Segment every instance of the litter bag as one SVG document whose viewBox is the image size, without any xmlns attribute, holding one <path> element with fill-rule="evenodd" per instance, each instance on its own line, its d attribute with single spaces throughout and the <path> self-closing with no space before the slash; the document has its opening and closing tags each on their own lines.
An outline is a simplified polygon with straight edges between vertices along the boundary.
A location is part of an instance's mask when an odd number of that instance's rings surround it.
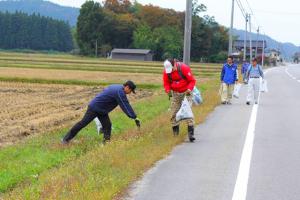
<svg viewBox="0 0 300 200">
<path fill-rule="evenodd" d="M 190 105 L 186 97 L 185 97 L 182 103 L 180 110 L 177 112 L 176 117 L 176 121 L 182 121 L 180 120 L 190 119 L 194 118 L 194 116 Z"/>
<path fill-rule="evenodd" d="M 197 105 L 202 104 L 203 102 L 203 101 L 200 90 L 198 90 L 196 86 L 195 86 L 192 92 L 193 96 L 193 97 L 192 99 L 194 104 Z"/>
<path fill-rule="evenodd" d="M 241 84 L 239 83 L 234 85 L 233 97 L 238 98 L 239 98 L 239 94 L 241 86 Z"/>
<path fill-rule="evenodd" d="M 98 118 L 96 117 L 94 120 L 94 121 L 96 125 L 98 136 L 101 132 L 102 134 L 102 125 Z"/>
<path fill-rule="evenodd" d="M 268 92 L 267 82 L 268 81 L 263 79 L 260 83 L 260 91 L 263 92 Z"/>
</svg>

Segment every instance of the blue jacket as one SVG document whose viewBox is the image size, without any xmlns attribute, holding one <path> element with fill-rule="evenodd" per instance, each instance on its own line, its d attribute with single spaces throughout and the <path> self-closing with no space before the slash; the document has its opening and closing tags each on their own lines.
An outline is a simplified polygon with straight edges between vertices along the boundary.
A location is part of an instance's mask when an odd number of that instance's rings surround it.
<svg viewBox="0 0 300 200">
<path fill-rule="evenodd" d="M 221 76 L 221 81 L 222 81 L 227 84 L 233 84 L 238 80 L 237 73 L 237 69 L 238 69 L 237 65 L 233 63 L 231 66 L 227 63 L 225 64 L 224 64 L 222 69 Z"/>
<path fill-rule="evenodd" d="M 241 74 L 245 74 L 247 71 L 250 64 L 251 63 L 245 62 L 247 63 L 243 63 L 241 70 Z"/>
<path fill-rule="evenodd" d="M 101 114 L 107 114 L 110 112 L 119 105 L 124 112 L 125 112 L 127 116 L 133 119 L 137 117 L 128 100 L 124 90 L 124 86 L 115 84 L 116 85 L 111 85 L 106 88 L 100 93 L 90 102 L 89 107 L 94 111 Z"/>
</svg>

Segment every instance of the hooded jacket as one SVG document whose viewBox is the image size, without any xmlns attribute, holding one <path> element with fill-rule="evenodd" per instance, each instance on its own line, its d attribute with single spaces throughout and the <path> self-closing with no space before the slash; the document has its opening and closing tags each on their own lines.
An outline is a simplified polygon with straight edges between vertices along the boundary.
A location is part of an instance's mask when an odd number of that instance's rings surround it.
<svg viewBox="0 0 300 200">
<path fill-rule="evenodd" d="M 181 93 L 185 92 L 189 89 L 191 91 L 192 91 L 196 83 L 196 80 L 193 76 L 191 70 L 189 66 L 183 63 L 178 63 L 177 61 L 176 65 L 180 67 L 183 77 L 179 74 L 178 70 L 172 71 L 169 76 L 166 72 L 166 70 L 164 70 L 163 75 L 163 85 L 164 83 L 165 92 L 168 93 L 172 90 L 173 91 Z"/>
</svg>

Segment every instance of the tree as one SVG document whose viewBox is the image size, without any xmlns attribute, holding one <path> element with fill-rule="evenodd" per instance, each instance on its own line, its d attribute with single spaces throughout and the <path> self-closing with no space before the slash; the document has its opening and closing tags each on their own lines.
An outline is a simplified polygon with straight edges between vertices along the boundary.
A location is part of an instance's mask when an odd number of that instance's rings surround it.
<svg viewBox="0 0 300 200">
<path fill-rule="evenodd" d="M 134 31 L 133 38 L 133 47 L 136 48 L 145 49 L 149 49 L 154 50 L 155 48 L 155 42 L 151 28 L 146 24 L 142 24 L 137 27 L 138 28 Z"/>
<path fill-rule="evenodd" d="M 62 21 L 55 20 L 51 18 L 47 17 L 43 17 L 35 14 L 31 15 L 26 14 L 19 12 L 12 14 L 7 12 L 5 13 L 0 13 L 0 48 L 7 49 L 22 49 L 45 50 L 70 51 L 73 47 L 72 38 L 69 25 Z"/>
<path fill-rule="evenodd" d="M 174 26 L 178 28 L 179 29 L 183 28 L 183 24 L 182 24 L 184 16 L 182 14 L 171 9 L 163 9 L 156 6 L 150 5 L 145 5 L 137 12 L 136 16 L 140 21 L 141 23 L 146 24 L 151 27 L 151 29 L 159 28 L 160 27 L 167 26 L 171 27 Z"/>
<path fill-rule="evenodd" d="M 90 55 L 94 53 L 95 52 L 96 44 L 96 40 L 98 44 L 103 44 L 104 42 L 103 30 L 105 30 L 105 17 L 103 9 L 99 3 L 95 3 L 94 1 L 86 1 L 82 6 L 80 10 L 80 14 L 78 18 L 77 25 L 77 42 L 80 48 L 82 54 L 86 55 Z"/>
<path fill-rule="evenodd" d="M 162 60 L 173 57 L 176 58 L 182 58 L 183 40 L 183 36 L 182 34 L 177 28 L 173 27 L 161 27 L 155 29 L 153 35 L 154 33 L 155 45 L 154 56 L 156 60 Z"/>
<path fill-rule="evenodd" d="M 104 1 L 104 9 L 106 9 L 118 14 L 122 14 L 127 13 L 131 10 L 130 9 L 132 6 L 131 2 L 128 0 L 108 0 Z"/>
</svg>

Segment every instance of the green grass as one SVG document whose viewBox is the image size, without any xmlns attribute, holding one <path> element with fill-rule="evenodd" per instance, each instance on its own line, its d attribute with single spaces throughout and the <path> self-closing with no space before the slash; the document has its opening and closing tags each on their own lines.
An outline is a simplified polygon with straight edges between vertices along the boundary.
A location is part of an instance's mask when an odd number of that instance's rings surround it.
<svg viewBox="0 0 300 200">
<path fill-rule="evenodd" d="M 118 195 L 122 194 L 129 184 L 141 176 L 143 172 L 170 152 L 174 146 L 182 142 L 186 138 L 184 134 L 177 138 L 173 138 L 170 129 L 170 123 L 168 110 L 169 104 L 166 94 L 145 99 L 135 103 L 134 107 L 142 122 L 141 132 L 137 131 L 134 122 L 126 117 L 119 109 L 110 114 L 113 124 L 113 142 L 105 146 L 100 145 L 100 138 L 96 133 L 96 129 L 93 123 L 80 132 L 73 142 L 67 146 L 60 145 L 60 138 L 68 130 L 64 129 L 57 132 L 49 133 L 26 139 L 23 143 L 0 149 L 0 159 L 5 162 L 0 162 L 0 198 L 11 199 L 74 199 L 74 195 L 78 199 L 111 199 Z M 135 62 L 115 61 L 93 58 L 89 58 L 67 55 L 25 54 L 20 53 L 0 52 L 0 67 L 38 68 L 45 69 L 57 69 L 123 72 L 138 72 L 155 74 L 162 74 L 162 62 Z M 217 81 L 212 80 L 200 86 L 204 96 L 205 104 L 194 108 L 196 122 L 203 122 L 208 113 L 219 103 Z M 103 82 L 76 80 L 50 80 L 30 78 L 9 77 L 0 77 L 0 81 L 31 83 L 78 85 L 94 86 L 113 84 L 108 82 Z M 198 68 L 193 74 L 208 77 L 215 77 L 220 68 L 214 64 L 197 64 L 192 67 Z M 138 85 L 142 89 L 162 89 L 160 85 L 147 83 Z"/>
<path fill-rule="evenodd" d="M 150 167 L 158 160 L 164 157 L 176 145 L 182 142 L 186 138 L 184 134 L 177 138 L 171 137 L 169 115 L 167 111 L 169 104 L 168 98 L 165 95 L 159 96 L 154 99 L 149 99 L 136 103 L 134 107 L 142 121 L 142 130 L 138 133 L 133 121 L 129 119 L 118 111 L 114 112 L 111 117 L 113 122 L 113 142 L 105 146 L 100 145 L 99 138 L 95 133 L 94 123 L 81 131 L 72 144 L 66 147 L 59 145 L 59 139 L 66 130 L 29 139 L 22 144 L 5 148 L 0 151 L 0 159 L 7 161 L 0 164 L 0 191 L 5 192 L 2 196 L 6 199 L 72 199 L 75 195 L 77 199 L 111 199 L 125 190 L 130 183 L 140 176 L 146 169 Z M 205 102 L 202 106 L 194 107 L 195 118 L 198 123 L 203 122 L 208 113 L 219 103 L 217 92 L 218 87 L 215 81 L 201 85 L 201 89 L 204 93 Z"/>
<path fill-rule="evenodd" d="M 96 71 L 115 72 L 125 72 L 142 73 L 161 74 L 163 70 L 162 62 L 151 62 L 110 60 L 106 59 L 86 58 L 77 56 L 65 55 L 55 55 L 33 54 L 29 54 L 7 53 L 0 52 L 0 67 L 28 68 L 37 69 L 46 69 L 69 70 Z M 212 74 L 219 73 L 221 69 L 221 64 L 196 63 L 192 63 L 191 67 L 195 75 L 204 75 L 204 77 L 207 73 L 209 77 Z"/>
<path fill-rule="evenodd" d="M 59 144 L 61 136 L 68 130 L 63 130 L 57 133 L 47 134 L 30 139 L 23 144 L 12 146 L 0 150 L 0 160 L 6 160 L 0 163 L 0 192 L 4 192 L 9 189 L 15 186 L 16 184 L 25 180 L 29 181 L 33 181 L 36 175 L 65 161 L 79 156 L 90 150 L 99 144 L 100 139 L 96 134 L 95 124 L 91 123 L 87 128 L 80 132 L 78 139 L 77 138 L 78 144 L 72 145 L 68 149 L 63 147 Z M 163 100 L 166 98 L 164 96 L 151 99 L 144 100 L 135 104 L 134 107 L 136 111 L 139 115 L 142 121 L 148 121 L 152 120 L 161 113 L 165 111 L 168 106 L 168 102 Z M 124 113 L 120 114 L 120 111 L 116 111 L 111 116 L 113 124 L 113 136 L 117 135 L 126 130 L 134 127 L 134 122 L 126 117 Z"/>
<path fill-rule="evenodd" d="M 162 74 L 163 70 L 163 69 L 162 65 L 160 68 L 146 67 L 135 66 L 117 65 L 116 66 L 98 65 L 93 66 L 89 65 L 81 64 L 83 65 L 69 65 L 48 63 L 44 63 L 40 64 L 36 63 L 31 63 L 25 62 L 27 63 L 0 63 L 0 67 L 20 68 L 39 69 L 47 69 L 66 70 L 70 70 L 75 71 L 73 70 L 82 71 L 97 71 L 110 72 L 139 73 L 158 74 Z M 213 74 L 220 73 L 220 69 L 195 68 L 192 68 L 193 74 L 196 75 L 209 73 L 207 74 Z"/>
<path fill-rule="evenodd" d="M 101 64 L 108 65 L 117 65 L 138 66 L 148 66 L 161 68 L 162 66 L 162 62 L 160 61 L 133 61 L 119 60 L 115 60 L 100 58 L 94 58 L 88 57 L 76 56 L 65 54 L 50 55 L 48 54 L 27 54 L 23 53 L 1 52 L 0 50 L 0 60 L 3 61 L 16 61 L 14 62 L 20 61 L 24 63 L 29 62 L 37 62 L 56 63 L 60 63 L 69 64 L 67 63 L 76 64 L 92 64 L 103 65 Z M 191 63 L 192 68 L 193 67 L 206 67 L 220 69 L 222 65 L 215 63 Z"/>
<path fill-rule="evenodd" d="M 10 77 L 0 77 L 0 81 L 5 82 L 10 82 L 29 83 L 48 84 L 54 84 L 73 85 L 93 86 L 106 86 L 112 84 L 124 84 L 120 82 L 104 82 L 94 81 L 74 80 L 58 80 L 46 79 L 30 78 Z M 151 84 L 142 83 L 138 84 L 138 86 L 139 89 L 157 89 L 162 87 L 161 84 Z"/>
</svg>

